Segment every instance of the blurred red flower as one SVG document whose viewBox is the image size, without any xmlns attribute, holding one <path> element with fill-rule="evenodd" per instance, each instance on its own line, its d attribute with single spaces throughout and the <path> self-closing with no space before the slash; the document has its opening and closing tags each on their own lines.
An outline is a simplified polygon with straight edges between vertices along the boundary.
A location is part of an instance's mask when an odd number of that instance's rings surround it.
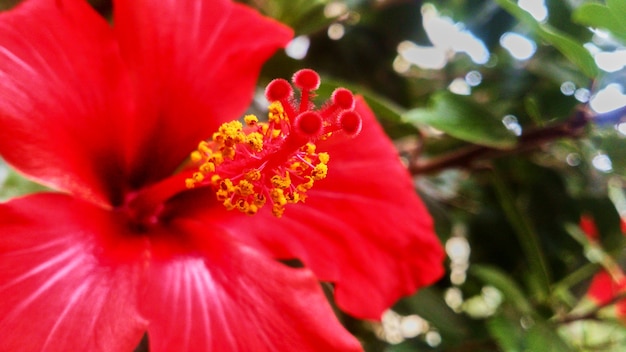
<svg viewBox="0 0 626 352">
<path fill-rule="evenodd" d="M 622 319 L 626 319 L 626 300 L 619 300 L 619 302 L 614 302 L 619 296 L 626 294 L 626 277 L 620 268 L 616 268 L 615 273 L 611 274 L 604 269 L 600 270 L 593 278 L 588 290 L 587 294 L 597 305 L 606 305 L 615 303 L 615 309 L 617 316 Z M 593 218 L 584 214 L 581 218 L 580 225 L 583 231 L 591 241 L 596 242 L 599 240 L 599 233 Z M 625 230 L 626 222 L 621 222 L 623 232 Z"/>
<path fill-rule="evenodd" d="M 616 279 L 611 276 L 606 270 L 602 270 L 595 275 L 588 290 L 588 295 L 599 305 L 606 305 L 611 303 L 619 297 L 617 296 L 626 294 L 626 278 L 622 273 L 621 277 Z M 615 307 L 617 316 L 622 319 L 626 319 L 626 300 L 623 299 L 616 303 Z"/>
<path fill-rule="evenodd" d="M 0 205 L 0 351 L 131 351 L 147 331 L 151 351 L 193 350 L 316 351 L 361 350 L 359 343 L 339 325 L 317 281 L 333 282 L 338 307 L 357 317 L 375 319 L 396 300 L 441 277 L 443 254 L 427 211 L 414 192 L 412 181 L 369 108 L 357 97 L 355 110 L 362 121 L 362 131 L 354 138 L 339 135 L 317 142 L 317 152 L 330 154 L 327 177 L 308 190 L 306 203 L 291 204 L 280 219 L 264 208 L 253 216 L 225 210 L 212 187 L 185 188 L 188 170 L 181 167 L 199 141 L 211 136 L 223 123 L 239 117 L 249 104 L 262 62 L 291 38 L 291 30 L 241 5 L 225 1 L 180 0 L 176 1 L 116 0 L 112 27 L 82 0 L 28 0 L 0 17 L 0 154 L 19 172 L 57 191 L 29 195 Z M 299 258 L 305 268 L 289 268 L 277 260 Z M 316 119 L 306 119 L 298 128 L 315 133 Z M 357 131 L 354 120 L 343 129 Z"/>
</svg>

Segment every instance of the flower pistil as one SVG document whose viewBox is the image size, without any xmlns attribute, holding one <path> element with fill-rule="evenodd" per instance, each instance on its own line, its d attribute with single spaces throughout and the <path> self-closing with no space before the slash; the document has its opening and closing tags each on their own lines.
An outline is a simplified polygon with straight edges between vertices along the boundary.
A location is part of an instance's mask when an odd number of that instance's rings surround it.
<svg viewBox="0 0 626 352">
<path fill-rule="evenodd" d="M 293 84 L 300 92 L 299 102 L 294 97 L 292 85 L 284 79 L 275 79 L 266 86 L 265 95 L 269 103 L 267 122 L 262 122 L 254 115 L 244 116 L 244 123 L 233 121 L 222 124 L 209 141 L 200 142 L 197 149 L 191 153 L 191 161 L 199 167 L 186 181 L 186 187 L 210 186 L 214 188 L 217 198 L 228 210 L 237 209 L 249 215 L 255 214 L 267 203 L 271 204 L 273 214 L 277 217 L 282 216 L 286 205 L 305 201 L 307 192 L 315 183 L 327 177 L 330 154 L 316 151 L 318 141 L 341 135 L 354 137 L 361 131 L 362 120 L 354 110 L 355 100 L 353 94 L 347 89 L 339 88 L 334 91 L 330 100 L 317 109 L 311 101 L 320 84 L 320 77 L 314 70 L 304 69 L 295 73 L 292 80 Z"/>
</svg>

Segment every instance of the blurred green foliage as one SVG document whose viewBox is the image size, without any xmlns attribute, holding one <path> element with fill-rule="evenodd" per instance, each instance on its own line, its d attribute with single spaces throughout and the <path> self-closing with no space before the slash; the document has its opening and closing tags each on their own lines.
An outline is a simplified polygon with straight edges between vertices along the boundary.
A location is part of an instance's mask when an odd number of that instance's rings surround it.
<svg viewBox="0 0 626 352">
<path fill-rule="evenodd" d="M 250 6 L 293 27 L 304 44 L 297 59 L 280 52 L 265 66 L 259 86 L 275 77 L 288 77 L 299 68 L 310 67 L 323 74 L 322 96 L 340 84 L 364 95 L 414 173 L 418 189 L 436 220 L 437 231 L 449 254 L 448 275 L 435 285 L 402 300 L 378 323 L 341 316 L 342 321 L 363 343 L 368 351 L 626 351 L 626 329 L 615 317 L 613 305 L 598 307 L 585 295 L 591 278 L 607 262 L 626 263 L 625 241 L 620 229 L 620 215 L 626 215 L 626 136 L 615 127 L 626 118 L 625 108 L 611 113 L 595 113 L 587 102 L 611 83 L 626 84 L 625 66 L 612 72 L 599 69 L 593 54 L 623 50 L 626 43 L 626 3 L 622 0 L 591 1 L 545 0 L 546 18 L 538 20 L 512 0 L 446 0 L 429 2 L 404 0 L 246 0 Z M 478 63 L 465 53 L 455 53 L 452 47 L 442 51 L 445 64 L 437 68 L 422 68 L 410 58 L 406 48 L 432 48 L 434 43 L 424 25 L 437 17 L 481 40 L 490 59 Z M 33 185 L 0 165 L 1 198 L 34 191 Z M 535 51 L 526 59 L 517 59 L 502 44 L 507 33 L 516 33 L 535 44 Z M 600 233 L 600 245 L 591 245 L 577 226 L 583 213 L 594 218 Z M 95 7 L 106 16 L 111 14 L 111 2 L 94 0 Z M 5 8 L 15 1 L 1 1 L 0 8 Z"/>
</svg>

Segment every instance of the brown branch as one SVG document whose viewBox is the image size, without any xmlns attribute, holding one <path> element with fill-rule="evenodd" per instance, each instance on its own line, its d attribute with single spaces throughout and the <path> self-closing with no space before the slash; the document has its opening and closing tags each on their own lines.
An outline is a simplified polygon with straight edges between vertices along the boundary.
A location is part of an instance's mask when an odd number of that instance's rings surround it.
<svg viewBox="0 0 626 352">
<path fill-rule="evenodd" d="M 561 324 L 566 324 L 582 320 L 595 320 L 599 319 L 598 314 L 600 310 L 609 306 L 617 303 L 622 300 L 626 299 L 626 292 L 622 292 L 614 297 L 610 300 L 602 304 L 597 305 L 591 310 L 582 314 L 568 315 L 560 319 L 556 319 L 555 322 Z"/>
<path fill-rule="evenodd" d="M 471 145 L 466 147 L 432 159 L 422 160 L 418 157 L 414 157 L 409 164 L 409 170 L 413 175 L 435 173 L 450 168 L 472 168 L 477 161 L 483 160 L 487 160 L 520 153 L 535 149 L 545 144 L 561 138 L 575 138 L 580 136 L 590 119 L 588 112 L 583 109 L 579 109 L 570 117 L 564 121 L 543 127 L 531 129 L 520 136 L 517 143 L 513 148 L 507 149 L 499 149 L 478 145 Z"/>
</svg>

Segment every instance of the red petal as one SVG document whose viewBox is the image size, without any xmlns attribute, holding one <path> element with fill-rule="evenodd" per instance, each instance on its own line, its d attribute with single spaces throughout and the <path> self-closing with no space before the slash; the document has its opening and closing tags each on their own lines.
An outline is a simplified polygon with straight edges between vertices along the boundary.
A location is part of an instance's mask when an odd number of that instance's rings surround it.
<svg viewBox="0 0 626 352">
<path fill-rule="evenodd" d="M 418 288 L 434 283 L 443 273 L 443 250 L 434 231 L 431 217 L 415 192 L 410 176 L 399 160 L 395 149 L 363 101 L 359 98 L 356 108 L 363 119 L 363 130 L 356 139 L 330 138 L 327 144 L 320 143 L 318 150 L 328 150 L 330 157 L 328 177 L 316 183 L 308 193 L 307 203 L 287 206 L 284 217 L 277 219 L 266 209 L 255 216 L 246 216 L 234 211 L 226 214 L 223 209 L 205 209 L 199 203 L 217 206 L 208 197 L 195 203 L 188 199 L 187 213 L 206 223 L 206 228 L 221 228 L 257 247 L 280 258 L 300 258 L 320 279 L 336 283 L 336 300 L 341 308 L 359 318 L 379 319 L 382 312 L 403 296 L 414 293 Z"/>
<path fill-rule="evenodd" d="M 441 277 L 444 271 L 442 265 L 444 254 L 433 228 L 432 220 L 429 213 L 415 193 L 413 181 L 398 158 L 396 150 L 377 122 L 372 112 L 362 100 L 358 99 L 356 109 L 363 119 L 363 130 L 356 139 L 329 138 L 328 145 L 319 144 L 319 150 L 328 150 L 330 157 L 328 178 L 313 186 L 306 203 L 293 211 L 287 210 L 285 219 L 291 222 L 292 231 L 287 230 L 278 238 L 295 238 L 299 244 L 289 244 L 299 257 L 322 278 L 336 283 L 336 300 L 341 308 L 358 317 L 376 319 L 400 297 L 414 293 L 417 288 L 431 284 Z"/>
<path fill-rule="evenodd" d="M 603 270 L 595 275 L 588 290 L 588 295 L 600 305 L 607 304 L 618 295 L 626 291 L 626 278 L 617 281 L 613 279 L 607 271 Z"/>
<path fill-rule="evenodd" d="M 580 226 L 583 232 L 584 232 L 588 239 L 593 241 L 599 239 L 599 235 L 597 227 L 594 220 L 592 216 L 586 214 L 580 217 Z"/>
<path fill-rule="evenodd" d="M 588 295 L 599 304 L 606 304 L 613 298 L 615 294 L 615 290 L 614 286 L 615 284 L 610 276 L 606 271 L 602 270 L 595 275 L 590 286 L 588 291 Z"/>
<path fill-rule="evenodd" d="M 131 351 L 138 343 L 147 325 L 136 310 L 136 295 L 138 283 L 137 269 L 123 264 L 103 263 L 98 254 L 100 249 L 95 238 L 107 235 L 106 230 L 112 229 L 104 212 L 90 205 L 62 195 L 42 194 L 15 200 L 0 206 L 0 311 L 1 351 Z"/>
<path fill-rule="evenodd" d="M 616 314 L 620 319 L 620 321 L 624 324 L 626 324 L 626 299 L 623 299 L 616 303 Z M 623 290 L 622 293 L 624 292 Z"/>
<path fill-rule="evenodd" d="M 206 250 L 197 247 L 197 256 L 155 257 L 150 269 L 150 280 L 142 304 L 145 315 L 151 322 L 148 330 L 151 351 L 186 351 L 190 350 L 221 351 L 360 351 L 361 347 L 356 339 L 347 333 L 337 321 L 314 276 L 306 269 L 291 269 L 260 255 L 253 250 L 223 239 L 216 228 L 208 231 L 202 224 L 180 222 L 177 232 L 179 236 L 197 237 L 210 235 L 211 240 Z M 155 244 L 155 253 L 160 253 L 159 245 Z M 163 252 L 169 253 L 166 247 Z"/>
<path fill-rule="evenodd" d="M 133 160 L 135 184 L 169 175 L 184 160 L 200 141 L 209 137 L 222 122 L 238 118 L 250 104 L 260 68 L 266 59 L 291 38 L 292 30 L 261 16 L 247 7 L 224 0 L 201 1 L 195 0 L 167 1 L 139 0 L 117 0 L 115 4 L 115 27 L 124 57 L 135 74 L 142 116 L 133 127 L 144 140 L 138 140 Z"/>
<path fill-rule="evenodd" d="M 0 14 L 0 118 L 0 154 L 16 168 L 47 185 L 74 193 L 101 203 L 106 203 L 121 185 L 122 163 L 119 139 L 128 108 L 124 103 L 129 87 L 126 76 L 122 75 L 121 61 L 109 27 L 84 1 L 68 0 L 29 0 L 13 10 Z"/>
</svg>

